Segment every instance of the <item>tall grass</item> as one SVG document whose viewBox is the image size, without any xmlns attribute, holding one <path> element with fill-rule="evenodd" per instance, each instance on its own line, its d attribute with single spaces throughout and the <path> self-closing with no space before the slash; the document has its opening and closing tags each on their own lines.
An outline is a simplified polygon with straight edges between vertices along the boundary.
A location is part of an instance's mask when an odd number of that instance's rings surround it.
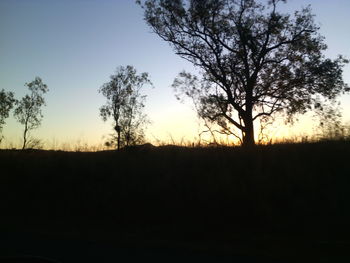
<svg viewBox="0 0 350 263">
<path fill-rule="evenodd" d="M 308 142 L 312 143 L 324 141 L 350 141 L 350 123 L 345 124 L 339 123 L 332 124 L 331 122 L 314 128 L 314 132 L 310 134 L 301 133 L 297 135 L 296 134 L 285 137 L 278 137 L 274 138 L 265 133 L 263 135 L 259 134 L 257 140 L 257 145 L 285 144 L 304 143 Z M 156 146 L 173 145 L 187 147 L 197 147 L 230 146 L 240 146 L 239 142 L 232 140 L 230 136 L 213 138 L 209 136 L 203 137 L 199 136 L 192 139 L 187 139 L 183 137 L 179 139 L 175 139 L 170 133 L 167 139 L 159 139 L 155 137 L 148 141 Z M 102 142 L 95 144 L 90 143 L 81 139 L 62 142 L 54 138 L 45 141 L 37 139 L 37 144 L 32 148 L 36 149 L 53 150 L 57 150 L 73 152 L 95 152 L 99 151 L 112 150 L 114 147 L 108 147 Z M 16 142 L 10 141 L 5 138 L 0 145 L 0 149 L 21 149 L 21 144 L 20 140 Z"/>
<path fill-rule="evenodd" d="M 190 231 L 204 228 L 209 232 L 218 231 L 222 233 L 253 231 L 268 233 L 282 233 L 305 235 L 345 236 L 350 233 L 348 222 L 350 218 L 349 200 L 350 170 L 348 163 L 350 152 L 350 141 L 331 141 L 315 143 L 287 144 L 260 146 L 250 149 L 223 147 L 195 147 L 165 146 L 154 148 L 131 148 L 120 151 L 84 152 L 41 151 L 30 150 L 26 151 L 6 150 L 0 151 L 0 201 L 3 214 L 22 219 L 33 217 L 39 222 L 54 220 L 65 222 L 77 220 L 83 225 L 95 221 L 108 221 L 110 226 L 141 225 L 173 225 L 179 231 Z"/>
</svg>

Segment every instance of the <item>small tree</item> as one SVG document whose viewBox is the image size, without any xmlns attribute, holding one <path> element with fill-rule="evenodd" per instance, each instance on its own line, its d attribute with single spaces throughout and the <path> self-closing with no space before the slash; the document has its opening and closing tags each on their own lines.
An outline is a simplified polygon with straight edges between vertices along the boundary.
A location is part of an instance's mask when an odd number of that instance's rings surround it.
<svg viewBox="0 0 350 263">
<path fill-rule="evenodd" d="M 229 131 L 236 126 L 242 133 L 242 143 L 247 146 L 255 144 L 254 135 L 254 124 L 256 120 L 265 121 L 277 113 L 284 113 L 290 121 L 298 113 L 303 113 L 317 105 L 324 99 L 330 101 L 350 88 L 342 80 L 342 67 L 348 61 L 340 56 L 334 60 L 325 58 L 322 52 L 327 49 L 322 36 L 318 33 L 319 27 L 315 24 L 310 7 L 295 12 L 294 16 L 279 12 L 277 8 L 278 4 L 287 0 L 268 0 L 265 5 L 256 0 L 138 0 L 145 11 L 145 19 L 148 24 L 159 37 L 171 44 L 177 54 L 192 63 L 201 71 L 202 79 L 185 72 L 181 73 L 174 83 L 174 87 L 186 95 L 196 99 L 199 116 L 220 126 L 225 131 Z"/>
<path fill-rule="evenodd" d="M 14 115 L 18 122 L 24 125 L 22 150 L 25 149 L 29 145 L 34 146 L 34 144 L 38 144 L 38 140 L 30 139 L 30 132 L 40 126 L 43 118 L 41 107 L 45 105 L 45 101 L 43 95 L 48 91 L 48 87 L 42 81 L 40 77 L 36 77 L 34 81 L 24 84 L 29 88 L 30 94 L 26 95 L 18 102 L 15 110 Z"/>
<path fill-rule="evenodd" d="M 1 143 L 3 138 L 2 131 L 3 127 L 5 123 L 5 119 L 9 117 L 9 113 L 10 111 L 13 107 L 15 102 L 14 95 L 12 92 L 6 92 L 2 89 L 0 92 L 0 143 Z"/>
<path fill-rule="evenodd" d="M 138 76 L 135 67 L 130 66 L 122 67 L 122 66 L 117 69 L 116 73 L 110 77 L 111 80 L 103 85 L 99 90 L 107 99 L 107 103 L 100 108 L 100 115 L 104 121 L 111 117 L 113 118 L 115 135 L 112 135 L 111 141 L 107 141 L 106 145 L 110 146 L 115 145 L 118 150 L 122 147 L 132 145 L 139 144 L 144 141 L 144 130 L 145 126 L 148 122 L 146 114 L 143 113 L 144 104 L 146 97 L 140 93 L 141 88 L 146 84 L 153 85 L 149 79 L 148 73 L 143 73 Z"/>
</svg>

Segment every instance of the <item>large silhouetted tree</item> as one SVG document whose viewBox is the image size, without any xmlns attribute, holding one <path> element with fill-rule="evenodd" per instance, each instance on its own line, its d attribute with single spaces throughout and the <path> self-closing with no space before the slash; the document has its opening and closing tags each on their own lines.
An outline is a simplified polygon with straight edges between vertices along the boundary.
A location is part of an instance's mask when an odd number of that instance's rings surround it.
<svg viewBox="0 0 350 263">
<path fill-rule="evenodd" d="M 315 107 L 319 107 L 322 101 L 333 100 L 340 94 L 350 89 L 342 80 L 342 67 L 347 61 L 340 56 L 334 60 L 325 58 L 322 52 L 327 48 L 311 13 L 310 6 L 290 15 L 278 11 L 278 5 L 286 0 L 269 0 L 264 4 L 255 0 L 147 0 L 138 2 L 144 9 L 146 22 L 160 38 L 170 43 L 178 55 L 194 64 L 201 71 L 201 78 L 185 72 L 180 73 L 173 86 L 184 94 L 193 98 L 198 104 L 197 108 L 199 116 L 219 125 L 225 132 L 235 127 L 242 131 L 241 139 L 244 146 L 254 145 L 254 120 L 268 119 L 276 113 L 285 113 L 289 120 L 297 113 L 303 113 Z"/>
<path fill-rule="evenodd" d="M 148 73 L 142 73 L 138 75 L 135 68 L 131 66 L 121 67 L 119 67 L 114 75 L 110 76 L 110 81 L 104 84 L 99 90 L 107 99 L 107 103 L 100 108 L 100 114 L 105 122 L 110 117 L 112 117 L 116 134 L 112 136 L 112 140 L 106 143 L 109 145 L 115 145 L 118 150 L 122 147 L 138 144 L 144 142 L 144 129 L 146 124 L 148 123 L 146 114 L 143 113 L 144 104 L 146 96 L 141 94 L 141 88 L 147 84 L 153 85 L 149 79 Z"/>
<path fill-rule="evenodd" d="M 24 125 L 23 136 L 23 140 L 22 149 L 24 149 L 29 145 L 34 147 L 38 140 L 30 139 L 30 132 L 40 126 L 43 118 L 43 115 L 41 109 L 45 104 L 45 100 L 43 96 L 48 90 L 47 85 L 42 82 L 41 78 L 36 77 L 34 81 L 24 84 L 29 88 L 30 94 L 25 95 L 22 99 L 18 101 L 17 106 L 15 109 L 14 115 L 18 122 Z"/>
<path fill-rule="evenodd" d="M 13 108 L 15 102 L 14 95 L 12 92 L 6 92 L 2 89 L 0 92 L 0 144 L 3 138 L 2 134 L 2 130 L 5 123 L 5 119 L 9 117 L 10 110 Z"/>
</svg>

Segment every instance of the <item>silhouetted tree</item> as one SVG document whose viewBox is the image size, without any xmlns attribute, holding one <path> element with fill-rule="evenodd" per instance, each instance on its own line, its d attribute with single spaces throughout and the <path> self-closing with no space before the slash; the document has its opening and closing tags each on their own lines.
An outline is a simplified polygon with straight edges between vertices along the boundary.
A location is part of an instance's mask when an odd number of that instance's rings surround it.
<svg viewBox="0 0 350 263">
<path fill-rule="evenodd" d="M 2 89 L 0 92 L 0 143 L 1 143 L 3 138 L 2 131 L 3 127 L 5 123 L 5 119 L 9 117 L 9 113 L 10 111 L 13 107 L 15 102 L 14 95 L 12 92 L 6 92 Z"/>
<path fill-rule="evenodd" d="M 31 131 L 39 127 L 43 118 L 41 107 L 45 105 L 45 101 L 43 96 L 48 90 L 47 85 L 42 82 L 41 78 L 36 77 L 34 81 L 24 84 L 29 88 L 30 94 L 25 95 L 22 99 L 18 101 L 17 106 L 15 109 L 14 115 L 18 122 L 24 125 L 23 138 L 23 142 L 22 149 L 25 149 L 29 145 L 33 146 L 38 143 L 38 141 L 30 138 L 30 131 Z"/>
<path fill-rule="evenodd" d="M 347 61 L 341 56 L 334 60 L 325 58 L 322 52 L 327 49 L 322 36 L 318 33 L 319 28 L 315 23 L 310 7 L 295 12 L 294 16 L 282 13 L 277 8 L 278 4 L 286 0 L 270 0 L 264 5 L 255 0 L 147 0 L 138 2 L 144 9 L 146 22 L 160 38 L 170 43 L 178 55 L 194 64 L 201 72 L 201 78 L 185 72 L 180 73 L 173 85 L 180 93 L 193 98 L 197 103 L 199 116 L 221 126 L 223 131 L 232 131 L 232 125 L 240 130 L 243 145 L 254 145 L 254 121 L 268 119 L 276 113 L 284 113 L 288 120 L 292 120 L 296 113 L 303 113 L 317 105 L 322 101 L 333 100 L 340 94 L 350 89 L 342 80 L 342 67 Z"/>
<path fill-rule="evenodd" d="M 129 65 L 125 67 L 119 67 L 114 75 L 110 76 L 110 81 L 104 84 L 99 90 L 107 99 L 107 103 L 100 108 L 100 114 L 105 122 L 111 116 L 113 119 L 116 135 L 112 135 L 112 140 L 105 144 L 109 146 L 116 145 L 118 150 L 122 147 L 142 143 L 144 140 L 144 130 L 145 126 L 148 122 L 146 114 L 143 113 L 144 104 L 146 97 L 140 93 L 141 88 L 146 84 L 152 84 L 147 73 L 142 73 L 138 75 L 135 68 Z"/>
</svg>

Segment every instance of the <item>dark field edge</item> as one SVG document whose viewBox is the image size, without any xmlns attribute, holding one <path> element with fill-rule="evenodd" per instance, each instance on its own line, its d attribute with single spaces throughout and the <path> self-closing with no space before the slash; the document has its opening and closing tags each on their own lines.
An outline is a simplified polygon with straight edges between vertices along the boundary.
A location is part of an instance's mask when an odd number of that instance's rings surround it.
<svg viewBox="0 0 350 263">
<path fill-rule="evenodd" d="M 0 150 L 0 177 L 1 233 L 24 235 L 23 233 L 60 239 L 100 242 L 111 242 L 132 247 L 176 247 L 222 254 L 261 256 L 294 261 L 333 262 L 349 258 L 350 186 L 350 141 L 258 146 L 250 149 L 221 147 L 205 148 L 191 148 L 171 146 L 126 149 L 121 151 L 106 151 L 93 153 L 31 150 Z"/>
</svg>

